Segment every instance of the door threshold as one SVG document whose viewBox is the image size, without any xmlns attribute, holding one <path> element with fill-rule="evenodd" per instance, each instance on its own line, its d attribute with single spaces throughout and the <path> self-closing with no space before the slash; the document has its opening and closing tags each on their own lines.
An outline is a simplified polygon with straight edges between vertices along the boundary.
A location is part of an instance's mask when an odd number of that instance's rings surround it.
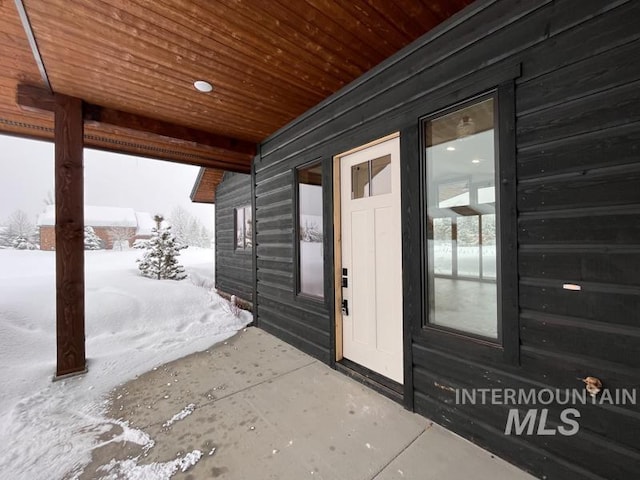
<svg viewBox="0 0 640 480">
<path fill-rule="evenodd" d="M 347 375 L 353 379 L 362 383 L 397 403 L 404 404 L 404 389 L 403 385 L 365 367 L 350 360 L 344 358 L 335 364 L 335 369 Z"/>
</svg>

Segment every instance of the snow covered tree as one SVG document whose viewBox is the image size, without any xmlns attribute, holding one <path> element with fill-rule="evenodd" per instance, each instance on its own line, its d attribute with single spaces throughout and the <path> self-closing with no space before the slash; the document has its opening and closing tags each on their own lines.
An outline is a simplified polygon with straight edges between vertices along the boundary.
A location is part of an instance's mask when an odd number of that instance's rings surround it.
<svg viewBox="0 0 640 480">
<path fill-rule="evenodd" d="M 4 225 L 0 225 L 0 247 L 9 247 L 11 246 L 11 242 L 9 236 L 9 231 L 8 226 Z"/>
<path fill-rule="evenodd" d="M 192 216 L 190 217 L 188 228 L 188 234 L 187 236 L 188 240 L 187 244 L 191 246 L 201 247 L 200 230 L 200 223 L 198 219 Z"/>
<path fill-rule="evenodd" d="M 191 216 L 187 210 L 180 206 L 176 206 L 172 211 L 167 222 L 172 226 L 172 231 L 177 241 L 181 244 L 186 245 L 190 245 L 190 240 L 189 227 Z"/>
<path fill-rule="evenodd" d="M 207 248 L 211 248 L 211 234 L 197 217 L 194 216 L 181 206 L 176 206 L 173 210 L 168 220 L 173 229 L 173 232 L 178 242 L 183 245 Z"/>
<path fill-rule="evenodd" d="M 151 278 L 181 280 L 186 278 L 184 267 L 178 263 L 177 258 L 180 254 L 180 250 L 187 246 L 178 244 L 175 237 L 171 231 L 171 226 L 162 227 L 163 216 L 157 215 L 153 217 L 157 225 L 152 230 L 152 235 L 148 242 L 146 250 L 142 259 L 137 260 L 139 268 L 143 276 Z"/>
<path fill-rule="evenodd" d="M 28 238 L 23 236 L 17 236 L 13 238 L 11 246 L 12 248 L 20 250 L 34 250 L 38 248 L 37 245 Z"/>
<path fill-rule="evenodd" d="M 104 242 L 96 234 L 92 226 L 84 226 L 84 250 L 99 250 L 104 248 Z"/>
<path fill-rule="evenodd" d="M 202 225 L 200 229 L 199 244 L 200 247 L 205 248 L 211 248 L 212 239 L 212 235 L 210 231 L 203 225 Z"/>
<path fill-rule="evenodd" d="M 43 203 L 47 206 L 50 205 L 54 205 L 54 198 L 52 192 L 49 190 L 46 195 L 43 199 Z"/>
<path fill-rule="evenodd" d="M 125 227 L 121 227 L 116 226 L 109 228 L 107 233 L 109 237 L 112 242 L 114 250 L 121 250 L 128 249 L 129 245 L 129 241 L 132 237 L 134 233 L 131 228 Z"/>
<path fill-rule="evenodd" d="M 27 214 L 21 210 L 17 210 L 10 215 L 5 225 L 2 229 L 0 241 L 4 246 L 8 246 L 19 249 L 36 249 L 38 244 L 37 239 L 37 233 L 35 225 L 30 221 Z"/>
<path fill-rule="evenodd" d="M 300 230 L 300 240 L 306 242 L 323 242 L 323 236 L 322 229 L 319 222 L 313 221 L 305 220 L 304 225 L 301 225 Z"/>
</svg>

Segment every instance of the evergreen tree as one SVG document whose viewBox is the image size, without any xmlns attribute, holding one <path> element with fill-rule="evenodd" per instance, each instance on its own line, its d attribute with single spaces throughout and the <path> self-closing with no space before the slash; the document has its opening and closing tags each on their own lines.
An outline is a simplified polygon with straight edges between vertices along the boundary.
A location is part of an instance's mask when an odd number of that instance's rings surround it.
<svg viewBox="0 0 640 480">
<path fill-rule="evenodd" d="M 92 226 L 84 226 L 84 250 L 99 250 L 104 248 L 104 242 L 96 234 Z"/>
<path fill-rule="evenodd" d="M 22 236 L 17 236 L 13 238 L 11 246 L 15 249 L 22 250 L 34 250 L 38 248 L 36 244 L 32 242 L 29 238 Z"/>
<path fill-rule="evenodd" d="M 139 268 L 143 276 L 151 278 L 181 280 L 187 277 L 183 266 L 178 263 L 177 258 L 180 255 L 179 250 L 186 248 L 186 246 L 178 244 L 175 237 L 171 231 L 171 226 L 162 227 L 163 216 L 157 214 L 154 218 L 156 225 L 152 230 L 152 235 L 148 242 L 146 250 L 142 259 L 137 260 Z"/>
</svg>

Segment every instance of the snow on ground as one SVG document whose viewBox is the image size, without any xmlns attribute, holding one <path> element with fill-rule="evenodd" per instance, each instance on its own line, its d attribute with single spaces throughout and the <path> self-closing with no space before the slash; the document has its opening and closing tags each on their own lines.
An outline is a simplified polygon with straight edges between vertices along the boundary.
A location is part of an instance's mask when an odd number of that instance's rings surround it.
<svg viewBox="0 0 640 480">
<path fill-rule="evenodd" d="M 179 260 L 191 276 L 182 281 L 148 279 L 139 275 L 135 261 L 142 251 L 85 251 L 86 273 L 86 350 L 89 372 L 84 375 L 52 383 L 56 359 L 55 320 L 55 252 L 0 249 L 0 359 L 2 382 L 0 394 L 0 471 L 3 478 L 36 480 L 61 478 L 69 471 L 78 472 L 90 459 L 91 449 L 97 445 L 97 437 L 116 423 L 122 427 L 127 440 L 151 447 L 153 441 L 143 432 L 137 431 L 104 416 L 106 394 L 114 387 L 159 365 L 206 348 L 229 337 L 252 320 L 246 311 L 234 317 L 227 302 L 213 292 L 213 254 L 211 250 L 191 248 L 182 251 Z M 145 470 L 134 462 L 105 468 L 105 478 L 167 478 L 197 462 L 200 452 L 195 451 L 183 457 Z"/>
<path fill-rule="evenodd" d="M 196 407 L 192 402 L 183 409 L 162 425 L 166 428 L 169 427 L 174 423 L 178 421 L 182 420 L 191 414 L 192 414 Z"/>
</svg>

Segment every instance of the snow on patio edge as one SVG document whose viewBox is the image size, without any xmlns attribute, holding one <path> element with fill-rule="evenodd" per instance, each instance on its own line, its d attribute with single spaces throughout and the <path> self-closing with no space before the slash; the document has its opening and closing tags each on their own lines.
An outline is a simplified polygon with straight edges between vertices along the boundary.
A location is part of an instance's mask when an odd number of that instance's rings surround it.
<svg viewBox="0 0 640 480">
<path fill-rule="evenodd" d="M 79 474 L 91 458 L 91 450 L 98 446 L 98 438 L 116 424 L 123 430 L 122 437 L 148 448 L 153 447 L 153 441 L 143 431 L 132 429 L 126 423 L 105 417 L 107 395 L 113 388 L 157 366 L 207 348 L 228 338 L 252 321 L 251 315 L 243 310 L 235 317 L 227 301 L 213 293 L 213 254 L 211 250 L 189 248 L 178 258 L 191 277 L 180 282 L 151 280 L 140 276 L 134 263 L 140 252 L 134 251 L 122 252 L 104 251 L 86 252 L 86 326 L 88 371 L 85 375 L 53 383 L 51 377 L 55 370 L 55 252 L 0 250 L 0 360 L 5 367 L 0 395 L 0 440 L 5 447 L 0 454 L 0 469 L 7 478 L 42 479 L 60 478 L 72 472 Z M 169 479 L 176 471 L 184 471 L 197 462 L 203 453 L 194 451 L 168 462 L 142 466 L 134 459 L 104 467 L 105 478 Z"/>
</svg>

